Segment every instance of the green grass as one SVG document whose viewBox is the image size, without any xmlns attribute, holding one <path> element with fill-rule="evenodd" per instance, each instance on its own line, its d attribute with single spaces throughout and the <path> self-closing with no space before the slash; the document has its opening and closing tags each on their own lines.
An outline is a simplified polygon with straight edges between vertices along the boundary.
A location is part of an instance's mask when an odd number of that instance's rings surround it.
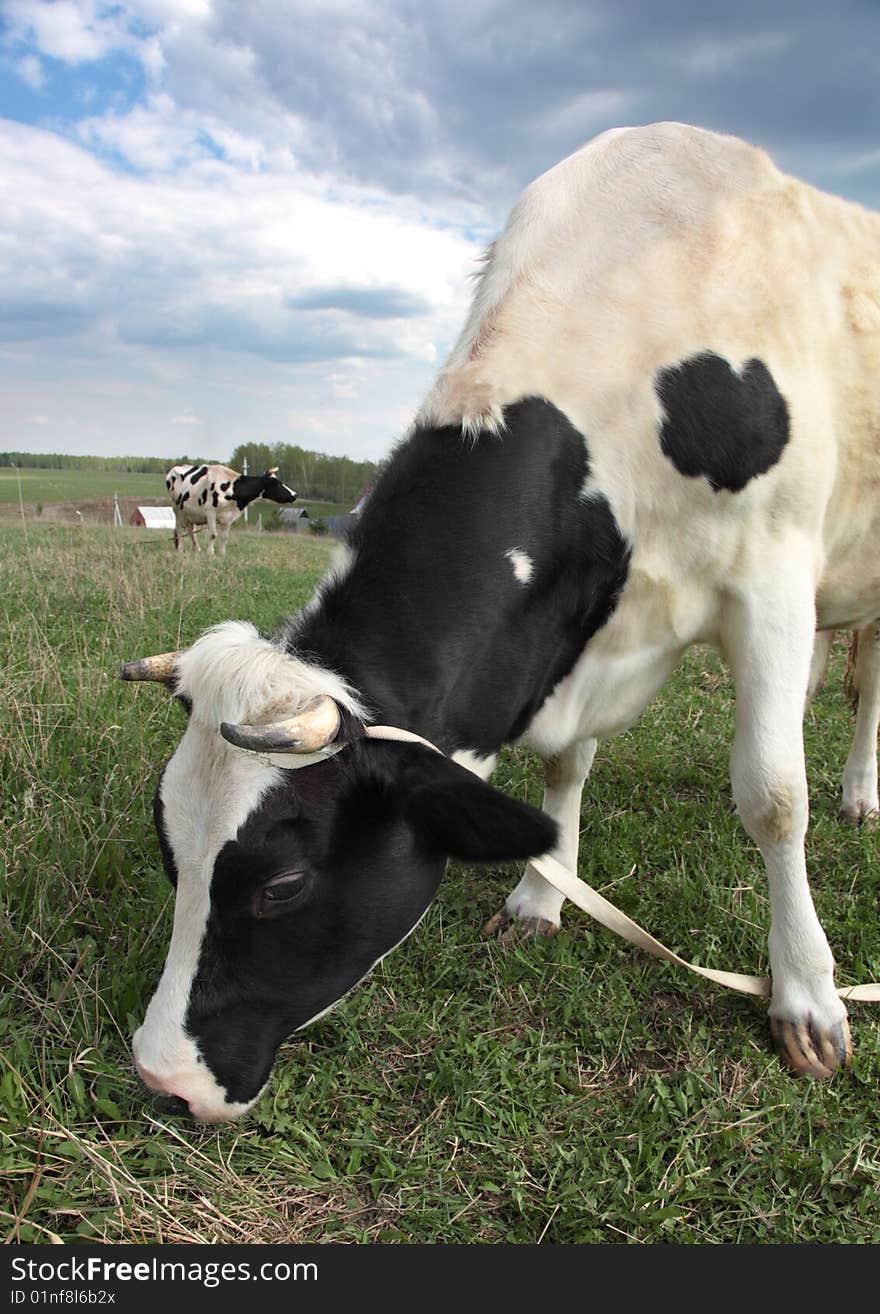
<svg viewBox="0 0 880 1314">
<path fill-rule="evenodd" d="M 119 497 L 163 501 L 166 495 L 163 475 L 105 471 L 33 469 L 27 468 L 17 470 L 0 466 L 0 504 L 17 505 L 21 500 L 27 508 L 38 502 L 44 506 L 59 502 L 110 499 L 117 493 Z M 311 519 L 350 512 L 351 505 L 317 501 L 301 496 L 297 502 L 308 507 Z M 275 504 L 260 502 L 250 509 L 250 524 L 256 524 L 256 512 L 262 512 L 266 527 L 275 522 Z"/>
<path fill-rule="evenodd" d="M 160 474 L 145 474 L 105 471 L 30 469 L 13 470 L 8 467 L 0 467 L 0 503 L 19 503 L 19 482 L 21 499 L 26 505 L 38 502 L 47 505 L 53 502 L 111 498 L 115 492 L 121 497 L 160 499 L 165 497 L 164 477 Z"/>
<path fill-rule="evenodd" d="M 122 1241 L 789 1242 L 880 1242 L 880 1156 L 876 1105 L 880 1060 L 876 1007 L 852 1006 L 855 1067 L 825 1084 L 788 1077 L 768 1051 L 763 1008 L 638 954 L 569 907 L 556 940 L 503 947 L 479 934 L 516 879 L 516 871 L 453 867 L 420 929 L 332 1014 L 283 1050 L 270 1089 L 243 1124 L 208 1130 L 153 1115 L 133 1077 L 128 1044 L 161 972 L 173 911 L 149 816 L 156 772 L 179 738 L 183 713 L 157 689 L 118 682 L 119 661 L 187 643 L 208 623 L 238 615 L 265 627 L 309 597 L 329 546 L 308 537 L 242 536 L 226 559 L 175 558 L 168 545 L 135 532 L 29 526 L 0 527 L 0 595 L 4 600 L 2 758 L 2 1001 L 0 1005 L 0 1234 L 28 1241 Z M 584 798 L 581 873 L 669 944 L 698 962 L 765 971 L 766 888 L 759 858 L 726 806 L 732 699 L 727 676 L 714 656 L 693 653 L 633 732 L 602 746 Z M 877 837 L 840 827 L 834 813 L 852 720 L 840 692 L 840 653 L 806 725 L 813 814 L 807 854 L 814 894 L 844 982 L 880 978 Z M 504 755 L 495 783 L 515 795 L 541 800 L 537 761 L 517 749 Z"/>
</svg>

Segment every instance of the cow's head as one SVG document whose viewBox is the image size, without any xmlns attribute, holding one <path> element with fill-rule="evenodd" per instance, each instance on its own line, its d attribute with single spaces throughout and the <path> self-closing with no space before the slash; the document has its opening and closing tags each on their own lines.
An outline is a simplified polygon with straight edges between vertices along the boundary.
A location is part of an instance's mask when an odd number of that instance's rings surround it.
<svg viewBox="0 0 880 1314">
<path fill-rule="evenodd" d="M 165 869 L 176 890 L 173 934 L 162 978 L 134 1040 L 135 1061 L 146 1083 L 204 1122 L 236 1118 L 256 1100 L 269 1076 L 276 1051 L 284 1038 L 323 1015 L 414 929 L 436 893 L 448 856 L 491 862 L 533 856 L 552 847 L 556 824 L 538 810 L 510 799 L 427 746 L 363 739 L 355 699 L 341 681 L 284 653 L 247 625 L 233 622 L 214 628 L 184 653 L 126 667 L 127 677 L 169 680 L 190 713 L 186 732 L 157 783 L 154 812 Z M 291 769 L 305 749 L 307 766 Z M 321 754 L 345 744 L 333 757 Z"/>
<path fill-rule="evenodd" d="M 263 486 L 260 496 L 265 499 L 281 504 L 290 503 L 296 500 L 297 493 L 285 485 L 278 476 L 278 467 L 274 467 L 267 470 L 263 477 Z"/>
</svg>

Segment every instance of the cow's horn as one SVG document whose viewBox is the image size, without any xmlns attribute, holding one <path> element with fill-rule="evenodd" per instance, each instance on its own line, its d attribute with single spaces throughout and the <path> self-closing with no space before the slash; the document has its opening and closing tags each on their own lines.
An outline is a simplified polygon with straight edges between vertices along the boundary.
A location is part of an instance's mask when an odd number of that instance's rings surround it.
<svg viewBox="0 0 880 1314">
<path fill-rule="evenodd" d="M 123 665 L 120 673 L 122 680 L 137 681 L 149 681 L 165 683 L 169 683 L 174 679 L 176 662 L 185 650 L 178 650 L 141 659 Z"/>
<path fill-rule="evenodd" d="M 279 467 L 273 467 L 268 469 L 266 473 L 270 476 L 278 476 Z"/>
<path fill-rule="evenodd" d="M 311 753 L 319 750 L 331 742 L 338 733 L 341 721 L 339 709 L 334 700 L 325 694 L 312 699 L 296 716 L 281 721 L 262 725 L 238 724 L 223 722 L 220 727 L 222 737 L 235 746 L 251 750 L 267 752 Z"/>
</svg>

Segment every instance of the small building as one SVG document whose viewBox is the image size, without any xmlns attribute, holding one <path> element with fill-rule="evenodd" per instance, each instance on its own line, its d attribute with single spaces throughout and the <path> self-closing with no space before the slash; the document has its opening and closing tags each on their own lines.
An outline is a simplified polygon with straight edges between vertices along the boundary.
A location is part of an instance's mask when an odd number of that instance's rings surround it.
<svg viewBox="0 0 880 1314">
<path fill-rule="evenodd" d="M 357 516 L 352 512 L 344 515 L 334 516 L 327 516 L 326 522 L 330 536 L 336 538 L 345 539 L 350 531 L 357 522 Z"/>
<path fill-rule="evenodd" d="M 293 506 L 287 505 L 278 507 L 277 513 L 286 531 L 295 533 L 304 532 L 309 528 L 311 521 L 308 510 L 305 506 Z"/>
<path fill-rule="evenodd" d="M 130 525 L 154 529 L 175 530 L 175 518 L 173 509 L 168 506 L 138 506 L 131 516 L 129 521 Z"/>
</svg>

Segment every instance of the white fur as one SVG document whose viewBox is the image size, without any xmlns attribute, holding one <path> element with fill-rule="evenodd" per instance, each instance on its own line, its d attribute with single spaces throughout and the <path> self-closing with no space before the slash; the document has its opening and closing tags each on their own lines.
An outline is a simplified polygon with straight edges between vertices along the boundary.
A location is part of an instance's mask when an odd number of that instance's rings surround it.
<svg viewBox="0 0 880 1314">
<path fill-rule="evenodd" d="M 516 579 L 523 584 L 527 584 L 531 579 L 534 569 L 534 564 L 529 555 L 517 548 L 512 548 L 506 551 L 505 555 L 511 563 Z"/>
<path fill-rule="evenodd" d="M 452 755 L 452 760 L 461 765 L 483 780 L 488 780 L 494 770 L 497 760 L 497 754 L 481 755 L 469 750 L 456 750 Z"/>
</svg>

